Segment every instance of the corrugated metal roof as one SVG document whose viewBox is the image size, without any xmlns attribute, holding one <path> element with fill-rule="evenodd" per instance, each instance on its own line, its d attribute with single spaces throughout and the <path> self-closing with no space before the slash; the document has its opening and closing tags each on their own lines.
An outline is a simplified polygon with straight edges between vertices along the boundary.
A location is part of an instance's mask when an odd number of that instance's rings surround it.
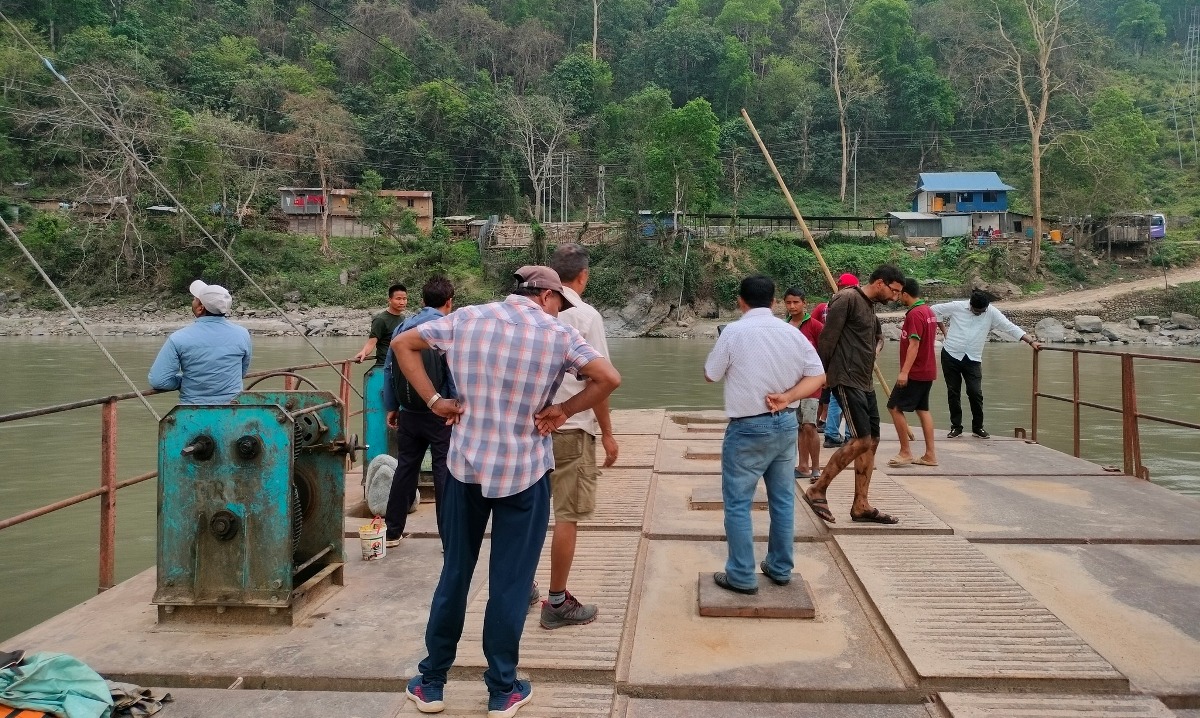
<svg viewBox="0 0 1200 718">
<path fill-rule="evenodd" d="M 947 172 L 945 173 L 920 173 L 919 190 L 934 192 L 961 191 L 1003 191 L 1016 189 L 1004 183 L 995 172 Z"/>
<path fill-rule="evenodd" d="M 889 212 L 888 215 L 901 220 L 940 220 L 940 217 L 936 215 L 918 212 L 897 211 L 895 212 Z"/>
</svg>

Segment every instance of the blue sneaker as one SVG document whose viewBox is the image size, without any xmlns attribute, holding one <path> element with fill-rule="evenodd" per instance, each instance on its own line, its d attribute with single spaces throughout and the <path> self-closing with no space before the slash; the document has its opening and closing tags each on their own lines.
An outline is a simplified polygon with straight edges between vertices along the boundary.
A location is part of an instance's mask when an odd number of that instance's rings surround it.
<svg viewBox="0 0 1200 718">
<path fill-rule="evenodd" d="M 443 697 L 444 684 L 425 681 L 422 675 L 416 675 L 407 683 L 406 694 L 409 699 L 413 700 L 418 710 L 423 713 L 437 713 L 443 711 L 445 707 Z"/>
<path fill-rule="evenodd" d="M 490 692 L 488 708 L 488 718 L 510 718 L 515 715 L 520 708 L 532 699 L 532 687 L 529 681 L 516 680 L 512 692 Z"/>
</svg>

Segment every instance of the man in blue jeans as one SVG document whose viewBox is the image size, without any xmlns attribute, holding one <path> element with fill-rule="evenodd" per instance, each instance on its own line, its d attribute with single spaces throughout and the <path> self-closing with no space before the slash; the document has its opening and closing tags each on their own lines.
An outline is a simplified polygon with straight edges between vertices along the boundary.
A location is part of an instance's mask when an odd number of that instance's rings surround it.
<svg viewBox="0 0 1200 718">
<path fill-rule="evenodd" d="M 824 382 L 824 367 L 811 343 L 785 321 L 774 316 L 775 286 L 770 278 L 758 274 L 741 280 L 737 304 L 743 318 L 725 327 L 704 365 L 705 381 L 724 380 L 725 412 L 730 418 L 722 446 L 722 488 L 728 555 L 725 571 L 713 574 L 715 583 L 726 590 L 751 595 L 759 591 L 755 574 L 751 504 L 760 476 L 766 484 L 770 525 L 766 559 L 759 565 L 763 574 L 778 586 L 790 583 L 793 564 L 796 438 L 798 427 L 795 409 L 801 399 L 820 389 Z"/>
<path fill-rule="evenodd" d="M 546 535 L 549 516 L 549 474 L 554 465 L 552 433 L 571 416 L 596 405 L 620 385 L 619 373 L 584 340 L 578 331 L 557 321 L 557 312 L 570 306 L 558 275 L 549 267 L 527 266 L 517 270 L 515 290 L 504 301 L 464 308 L 401 333 L 390 343 L 399 368 L 430 409 L 456 427 L 450 436 L 449 473 L 442 510 L 443 568 L 432 601 L 425 639 L 428 653 L 405 691 L 421 713 L 444 711 L 443 691 L 462 634 L 471 580 L 490 516 L 492 537 L 489 571 L 489 596 L 484 616 L 483 649 L 488 665 L 483 677 L 489 691 L 488 718 L 510 718 L 533 697 L 531 683 L 516 678 L 521 638 L 529 605 L 529 594 Z M 447 400 L 435 391 L 419 352 L 430 347 L 444 353 L 460 394 L 458 400 Z M 566 371 L 587 380 L 580 391 L 558 404 L 551 403 Z"/>
</svg>

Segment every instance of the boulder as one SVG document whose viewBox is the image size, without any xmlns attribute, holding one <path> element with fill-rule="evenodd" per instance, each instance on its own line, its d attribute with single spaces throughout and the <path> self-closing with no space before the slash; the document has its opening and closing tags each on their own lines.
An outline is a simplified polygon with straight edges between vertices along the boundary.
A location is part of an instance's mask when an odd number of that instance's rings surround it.
<svg viewBox="0 0 1200 718">
<path fill-rule="evenodd" d="M 324 319 L 311 319 L 305 325 L 305 334 L 309 336 L 318 334 L 324 331 L 329 325 L 331 321 Z"/>
<path fill-rule="evenodd" d="M 1159 316 L 1149 315 L 1145 315 L 1143 316 L 1136 316 L 1132 318 L 1140 324 L 1143 325 L 1157 325 L 1161 323 Z"/>
<path fill-rule="evenodd" d="M 1051 317 L 1046 317 L 1039 321 L 1035 326 L 1034 331 L 1040 341 L 1047 342 L 1060 343 L 1065 341 L 1066 330 L 1062 322 L 1055 318 Z"/>
<path fill-rule="evenodd" d="M 1200 318 L 1190 314 L 1176 312 L 1172 312 L 1171 317 L 1171 322 L 1181 328 L 1189 330 L 1196 330 L 1200 329 Z"/>
<path fill-rule="evenodd" d="M 0 310 L 6 307 L 8 303 L 8 297 L 5 292 L 0 292 Z"/>
<path fill-rule="evenodd" d="M 285 302 L 296 303 L 300 301 L 301 297 L 301 293 L 295 289 L 294 291 L 290 291 L 283 294 L 282 297 Z"/>
<path fill-rule="evenodd" d="M 972 276 L 968 283 L 969 289 L 979 289 L 987 292 L 997 299 L 1004 299 L 1022 295 L 1022 290 L 1017 285 L 1006 281 L 986 282 L 977 276 Z"/>
<path fill-rule="evenodd" d="M 1101 331 L 1103 324 L 1102 320 L 1099 316 L 1089 315 L 1077 315 L 1074 319 L 1074 327 L 1076 331 L 1084 333 L 1097 333 Z"/>
<path fill-rule="evenodd" d="M 1124 324 L 1129 328 L 1135 330 L 1141 329 L 1141 324 L 1136 319 L 1132 318 L 1125 321 Z"/>
<path fill-rule="evenodd" d="M 882 333 L 885 339 L 889 341 L 899 341 L 901 338 L 901 329 L 899 325 L 893 324 L 884 324 L 882 327 Z"/>
<path fill-rule="evenodd" d="M 1011 343 L 1020 341 L 1020 337 L 1013 337 L 1010 333 L 1002 331 L 994 330 L 990 332 L 990 341 L 1007 343 Z"/>
</svg>

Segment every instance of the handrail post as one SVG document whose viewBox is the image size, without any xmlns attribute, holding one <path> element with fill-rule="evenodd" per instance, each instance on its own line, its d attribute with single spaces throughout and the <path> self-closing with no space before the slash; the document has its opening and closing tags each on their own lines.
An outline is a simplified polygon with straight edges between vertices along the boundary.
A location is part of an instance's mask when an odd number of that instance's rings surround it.
<svg viewBox="0 0 1200 718">
<path fill-rule="evenodd" d="M 1035 350 L 1032 354 L 1032 391 L 1031 420 L 1031 431 L 1030 438 L 1032 442 L 1037 443 L 1038 421 L 1038 405 L 1039 383 L 1039 352 Z"/>
<path fill-rule="evenodd" d="M 340 390 L 340 397 L 348 417 L 349 409 L 352 375 L 352 366 L 351 361 L 347 360 L 342 362 Z"/>
<path fill-rule="evenodd" d="M 284 386 L 284 390 L 289 391 L 297 389 L 298 381 L 294 377 L 290 376 L 284 376 L 283 379 Z"/>
<path fill-rule="evenodd" d="M 1079 355 L 1079 351 L 1072 351 L 1072 371 L 1073 393 L 1073 453 L 1076 458 L 1081 457 L 1081 428 L 1080 405 L 1080 386 Z"/>
<path fill-rule="evenodd" d="M 100 496 L 100 519 L 98 592 L 104 592 L 115 585 L 116 477 L 117 466 L 116 453 L 117 431 L 117 405 L 115 400 L 111 399 L 102 405 L 101 416 L 101 488 L 105 491 Z"/>
<path fill-rule="evenodd" d="M 1121 358 L 1122 401 L 1122 429 L 1124 474 L 1131 476 L 1138 476 L 1137 470 L 1141 467 L 1140 442 L 1137 402 L 1134 373 L 1133 357 L 1124 354 Z"/>
</svg>

